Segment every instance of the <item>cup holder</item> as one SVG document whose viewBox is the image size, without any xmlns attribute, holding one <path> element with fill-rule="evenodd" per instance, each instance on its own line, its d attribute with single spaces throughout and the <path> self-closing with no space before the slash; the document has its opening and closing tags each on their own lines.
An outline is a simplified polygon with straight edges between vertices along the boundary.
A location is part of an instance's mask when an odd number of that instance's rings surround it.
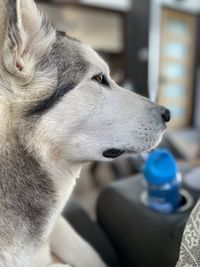
<svg viewBox="0 0 200 267">
<path fill-rule="evenodd" d="M 194 204 L 194 200 L 192 196 L 187 190 L 183 189 L 181 189 L 180 192 L 181 198 L 180 202 L 180 206 L 177 210 L 177 212 L 185 212 L 189 210 Z"/>
<path fill-rule="evenodd" d="M 180 201 L 180 205 L 178 209 L 172 213 L 170 214 L 175 214 L 188 211 L 189 210 L 193 207 L 194 201 L 193 197 L 192 196 L 187 190 L 183 189 L 181 189 L 180 192 L 181 197 Z M 143 191 L 140 196 L 140 201 L 146 208 L 150 208 L 148 207 L 147 196 L 147 192 L 145 191 Z"/>
</svg>

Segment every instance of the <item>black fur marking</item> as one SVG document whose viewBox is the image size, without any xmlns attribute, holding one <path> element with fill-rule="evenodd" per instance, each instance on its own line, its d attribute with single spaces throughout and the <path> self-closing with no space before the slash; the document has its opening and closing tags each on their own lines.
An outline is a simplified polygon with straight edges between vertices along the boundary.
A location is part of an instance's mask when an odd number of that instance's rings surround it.
<svg viewBox="0 0 200 267">
<path fill-rule="evenodd" d="M 75 84 L 71 83 L 67 84 L 65 84 L 56 89 L 56 90 L 49 98 L 45 99 L 40 102 L 34 107 L 29 111 L 29 115 L 31 115 L 40 114 L 45 112 L 56 105 L 64 95 L 75 87 Z"/>
<path fill-rule="evenodd" d="M 51 95 L 45 99 L 42 99 L 39 103 L 35 103 L 35 106 L 30 109 L 27 113 L 27 115 L 39 116 L 48 111 L 49 109 L 54 107 L 61 100 L 63 96 L 77 86 L 79 82 L 83 79 L 84 75 L 88 71 L 89 64 L 81 54 L 78 42 L 67 37 L 63 38 L 63 34 L 58 32 L 57 33 L 57 38 L 55 43 L 51 51 L 44 56 L 38 64 L 35 71 L 45 72 L 45 69 L 50 67 L 56 70 L 57 76 L 55 78 L 55 82 L 57 85 L 55 89 L 50 93 Z"/>
</svg>

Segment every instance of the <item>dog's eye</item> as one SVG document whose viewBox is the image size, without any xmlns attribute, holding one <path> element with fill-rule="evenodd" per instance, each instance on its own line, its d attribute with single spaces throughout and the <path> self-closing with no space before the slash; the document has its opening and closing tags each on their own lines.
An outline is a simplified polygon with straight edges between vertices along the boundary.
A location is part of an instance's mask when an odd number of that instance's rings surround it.
<svg viewBox="0 0 200 267">
<path fill-rule="evenodd" d="M 109 86 L 109 84 L 107 78 L 104 76 L 106 75 L 100 74 L 93 76 L 92 80 L 96 81 L 98 83 L 105 86 Z"/>
<path fill-rule="evenodd" d="M 103 80 L 103 74 L 97 74 L 99 75 L 95 75 L 92 79 L 101 84 Z"/>
</svg>

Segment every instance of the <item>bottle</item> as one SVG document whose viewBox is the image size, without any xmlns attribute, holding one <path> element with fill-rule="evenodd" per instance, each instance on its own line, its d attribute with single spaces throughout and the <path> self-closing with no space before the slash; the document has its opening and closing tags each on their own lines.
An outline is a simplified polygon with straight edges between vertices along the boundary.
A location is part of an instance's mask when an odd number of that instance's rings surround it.
<svg viewBox="0 0 200 267">
<path fill-rule="evenodd" d="M 150 153 L 143 170 L 144 176 L 147 182 L 147 206 L 152 209 L 162 213 L 171 213 L 176 211 L 179 207 L 181 197 L 180 196 L 180 183 L 177 174 L 177 166 L 176 161 L 172 154 L 166 149 L 157 149 Z"/>
</svg>

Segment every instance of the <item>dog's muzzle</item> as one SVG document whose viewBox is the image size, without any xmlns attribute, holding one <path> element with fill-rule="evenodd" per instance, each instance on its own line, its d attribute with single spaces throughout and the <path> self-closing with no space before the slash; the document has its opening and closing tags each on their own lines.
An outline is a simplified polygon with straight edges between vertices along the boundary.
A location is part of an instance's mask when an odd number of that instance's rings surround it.
<svg viewBox="0 0 200 267">
<path fill-rule="evenodd" d="M 125 151 L 120 149 L 110 148 L 112 149 L 108 149 L 103 152 L 103 156 L 107 158 L 116 158 L 120 156 L 125 153 Z"/>
</svg>

